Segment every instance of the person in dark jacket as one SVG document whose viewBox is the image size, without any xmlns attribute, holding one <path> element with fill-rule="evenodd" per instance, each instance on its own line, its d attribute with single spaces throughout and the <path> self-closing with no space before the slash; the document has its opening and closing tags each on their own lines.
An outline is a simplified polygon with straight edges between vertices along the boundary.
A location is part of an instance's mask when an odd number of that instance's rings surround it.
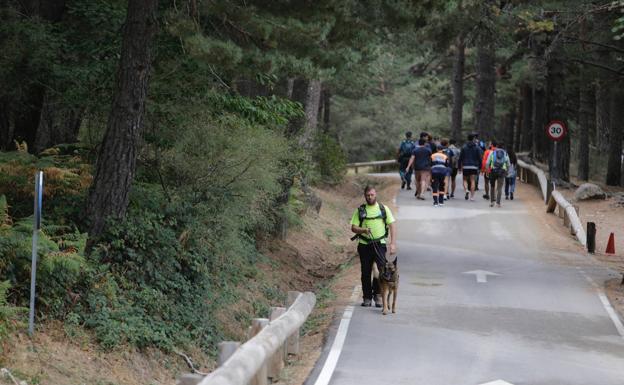
<svg viewBox="0 0 624 385">
<path fill-rule="evenodd" d="M 423 194 L 429 182 L 431 173 L 431 157 L 432 153 L 428 145 L 426 144 L 425 139 L 421 138 L 413 151 L 406 170 L 414 169 L 416 191 L 415 194 L 416 198 L 420 200 L 424 200 Z"/>
<path fill-rule="evenodd" d="M 465 199 L 468 200 L 474 201 L 474 197 L 476 185 L 476 177 L 478 174 L 481 167 L 483 153 L 474 141 L 474 134 L 469 134 L 466 143 L 462 148 L 459 159 L 459 166 L 468 184 L 468 191 L 466 191 Z"/>
<path fill-rule="evenodd" d="M 412 153 L 415 143 L 412 137 L 412 132 L 408 130 L 405 134 L 405 139 L 401 142 L 399 147 L 397 151 L 397 158 L 399 165 L 399 173 L 402 181 L 401 190 L 407 186 L 407 190 L 411 190 L 411 180 L 412 174 L 411 170 L 407 170 L 407 166 L 411 157 Z"/>
</svg>

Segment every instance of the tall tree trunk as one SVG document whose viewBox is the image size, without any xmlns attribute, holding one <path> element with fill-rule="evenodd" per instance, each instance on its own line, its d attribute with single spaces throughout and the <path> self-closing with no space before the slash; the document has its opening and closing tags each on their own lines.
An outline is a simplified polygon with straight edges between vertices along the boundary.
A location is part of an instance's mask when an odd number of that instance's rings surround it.
<svg viewBox="0 0 624 385">
<path fill-rule="evenodd" d="M 479 134 L 481 138 L 486 139 L 491 137 L 494 128 L 496 79 L 494 49 L 491 41 L 481 37 L 477 44 L 476 75 L 476 93 L 474 109 L 475 123 L 475 129 Z"/>
<path fill-rule="evenodd" d="M 151 60 L 150 47 L 157 28 L 156 16 L 158 0 L 130 0 L 123 32 L 122 50 L 112 108 L 109 118 L 107 128 L 98 156 L 94 178 L 89 197 L 88 213 L 91 223 L 89 234 L 91 243 L 104 231 L 107 219 L 120 219 L 124 217 L 128 207 L 130 190 L 135 173 L 137 152 L 144 119 L 145 103 L 148 89 Z"/>
<path fill-rule="evenodd" d="M 600 154 L 604 154 L 608 151 L 611 120 L 611 104 L 610 106 L 612 88 L 608 80 L 602 78 L 597 83 L 595 94 L 596 139 L 595 141 L 597 149 Z"/>
<path fill-rule="evenodd" d="M 19 107 L 10 114 L 15 120 L 13 125 L 14 131 L 13 135 L 16 140 L 26 142 L 28 146 L 29 152 L 35 152 L 37 137 L 37 130 L 39 127 L 45 96 L 45 87 L 39 84 L 33 84 L 28 87 L 23 100 L 19 103 Z M 38 17 L 51 23 L 56 23 L 62 20 L 66 8 L 65 6 L 66 0 L 25 0 L 20 2 L 21 12 L 28 17 Z"/>
<path fill-rule="evenodd" d="M 453 65 L 452 90 L 453 99 L 452 112 L 452 117 L 451 134 L 452 138 L 460 142 L 462 138 L 461 131 L 462 131 L 464 96 L 464 80 L 463 80 L 465 69 L 465 44 L 463 34 L 460 34 L 457 38 L 455 48 L 455 53 Z"/>
<path fill-rule="evenodd" d="M 522 88 L 522 129 L 521 127 L 522 134 L 520 146 L 520 151 L 531 151 L 532 149 L 533 138 L 532 127 L 533 105 L 533 94 L 531 86 L 528 84 L 524 84 Z"/>
<path fill-rule="evenodd" d="M 317 80 L 310 80 L 297 78 L 288 86 L 292 100 L 301 103 L 304 109 L 304 115 L 299 118 L 293 119 L 289 122 L 286 133 L 286 136 L 291 139 L 298 138 L 297 142 L 299 147 L 304 149 L 308 158 L 312 147 L 318 124 L 318 114 L 321 92 L 321 82 Z M 279 182 L 281 186 L 281 192 L 276 199 L 276 207 L 285 208 L 288 203 L 290 195 L 290 190 L 294 183 L 296 168 L 292 163 L 284 165 L 285 171 Z M 277 236 L 284 240 L 288 231 L 288 220 L 285 215 L 281 215 L 277 220 L 276 229 Z"/>
<path fill-rule="evenodd" d="M 298 119 L 291 121 L 289 125 L 289 132 L 296 135 L 298 132 L 299 143 L 306 151 L 312 148 L 314 139 L 316 135 L 318 123 L 318 114 L 321 91 L 321 82 L 318 80 L 296 79 L 293 85 L 292 99 L 302 104 L 304 108 L 304 116 Z"/>
<path fill-rule="evenodd" d="M 547 95 L 548 117 L 548 121 L 558 120 L 564 122 L 569 127 L 564 110 L 564 106 L 565 100 L 563 96 L 565 94 L 564 87 L 563 64 L 554 53 L 548 61 L 547 85 L 548 91 Z M 568 132 L 564 139 L 556 143 L 550 143 L 549 171 L 552 179 L 556 181 L 569 181 L 570 143 L 570 133 Z"/>
<path fill-rule="evenodd" d="M 31 86 L 26 93 L 25 98 L 22 102 L 19 109 L 15 110 L 12 114 L 14 118 L 14 138 L 19 142 L 24 142 L 27 144 L 29 152 L 33 152 L 35 147 L 35 142 L 40 119 L 44 96 L 44 89 L 40 86 Z"/>
<path fill-rule="evenodd" d="M 624 92 L 622 88 L 624 85 L 619 82 L 613 89 L 611 97 L 611 120 L 609 138 L 607 170 L 606 180 L 606 184 L 612 186 L 617 186 L 621 184 L 622 150 L 622 142 L 624 134 L 624 113 L 621 108 L 624 104 Z"/>
<path fill-rule="evenodd" d="M 503 131 L 501 137 L 505 142 L 506 148 L 510 149 L 514 148 L 514 136 L 516 128 L 515 126 L 516 120 L 516 112 L 515 108 L 513 108 L 505 115 L 504 119 Z"/>
<path fill-rule="evenodd" d="M 331 104 L 331 100 L 332 94 L 328 87 L 324 87 L 322 91 L 322 97 L 321 95 L 322 105 L 322 123 L 323 121 L 322 129 L 325 134 L 328 134 L 330 130 L 330 124 Z"/>
<path fill-rule="evenodd" d="M 536 86 L 532 88 L 532 116 L 531 120 L 532 144 L 532 148 L 531 150 L 533 157 L 541 161 L 546 160 L 548 155 L 547 141 L 544 129 L 545 128 L 546 112 L 546 91 L 542 88 L 538 88 Z"/>
<path fill-rule="evenodd" d="M 38 153 L 43 150 L 57 144 L 76 142 L 82 119 L 82 111 L 62 106 L 58 103 L 53 102 L 47 93 L 44 99 L 36 135 L 33 152 Z"/>
<path fill-rule="evenodd" d="M 523 106 L 524 102 L 523 95 L 521 94 L 517 102 L 516 117 L 514 135 L 513 146 L 509 148 L 513 148 L 515 152 L 520 152 L 522 130 L 523 126 L 524 108 Z"/>
<path fill-rule="evenodd" d="M 0 100 L 0 150 L 6 151 L 13 148 L 13 135 L 14 135 L 12 122 L 11 120 L 9 103 L 5 100 Z"/>
<path fill-rule="evenodd" d="M 589 150 L 592 114 L 593 104 L 590 79 L 587 75 L 587 69 L 582 67 L 581 68 L 581 85 L 579 89 L 579 136 L 578 159 L 578 179 L 587 181 L 589 178 Z"/>
</svg>

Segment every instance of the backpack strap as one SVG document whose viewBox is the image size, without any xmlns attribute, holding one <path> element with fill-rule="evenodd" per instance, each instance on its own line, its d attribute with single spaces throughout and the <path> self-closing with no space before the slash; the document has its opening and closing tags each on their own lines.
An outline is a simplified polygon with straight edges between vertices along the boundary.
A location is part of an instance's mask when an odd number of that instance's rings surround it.
<svg viewBox="0 0 624 385">
<path fill-rule="evenodd" d="M 380 219 L 384 221 L 385 229 L 385 233 L 382 237 L 375 239 L 370 239 L 361 235 L 363 234 L 358 234 L 352 238 L 352 240 L 358 238 L 371 242 L 375 242 L 387 238 L 388 234 L 388 226 L 386 222 L 387 216 L 386 209 L 384 205 L 378 202 L 378 204 L 380 211 L 380 215 L 376 217 L 367 217 L 366 204 L 363 204 L 358 207 L 359 227 L 362 227 L 364 220 L 369 220 Z"/>
</svg>

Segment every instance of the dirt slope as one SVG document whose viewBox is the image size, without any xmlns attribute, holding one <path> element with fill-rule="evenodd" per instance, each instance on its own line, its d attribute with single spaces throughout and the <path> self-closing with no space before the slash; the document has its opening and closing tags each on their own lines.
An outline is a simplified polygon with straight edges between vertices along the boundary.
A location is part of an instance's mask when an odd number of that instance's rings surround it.
<svg viewBox="0 0 624 385">
<path fill-rule="evenodd" d="M 325 337 L 325 332 L 336 310 L 346 304 L 343 298 L 349 298 L 354 286 L 359 280 L 359 266 L 352 260 L 356 254 L 354 245 L 350 240 L 349 222 L 353 211 L 363 200 L 363 187 L 370 182 L 377 185 L 380 198 L 389 206 L 396 188 L 391 181 L 351 177 L 343 184 L 335 188 L 315 189 L 323 204 L 319 214 L 309 209 L 300 218 L 300 223 L 291 230 L 287 238 L 282 241 L 273 240 L 260 242 L 260 250 L 269 257 L 260 267 L 265 277 L 275 282 L 276 289 L 284 293 L 289 290 L 314 290 L 317 294 L 317 306 L 304 327 L 304 336 L 301 343 L 302 351 L 299 359 L 293 359 L 283 372 L 281 384 L 302 384 L 319 356 Z M 22 333 L 11 336 L 0 351 L 0 367 L 8 368 L 16 378 L 30 384 L 55 385 L 79 385 L 84 384 L 117 385 L 143 384 L 147 385 L 174 384 L 178 374 L 190 371 L 186 361 L 175 353 L 167 354 L 157 351 L 138 352 L 124 347 L 110 353 L 100 350 L 89 334 L 80 328 L 73 328 L 58 322 L 52 322 L 41 326 L 33 339 Z M 186 351 L 201 371 L 209 371 L 215 366 L 214 358 L 197 351 Z M 231 325 L 232 329 L 227 331 L 230 335 L 244 335 L 245 329 L 232 319 L 232 309 L 224 309 L 218 316 L 222 322 Z M 15 385 L 10 379 L 0 377 L 0 384 Z M 246 303 L 249 313 L 255 310 Z M 248 314 L 253 318 L 260 314 Z"/>
</svg>

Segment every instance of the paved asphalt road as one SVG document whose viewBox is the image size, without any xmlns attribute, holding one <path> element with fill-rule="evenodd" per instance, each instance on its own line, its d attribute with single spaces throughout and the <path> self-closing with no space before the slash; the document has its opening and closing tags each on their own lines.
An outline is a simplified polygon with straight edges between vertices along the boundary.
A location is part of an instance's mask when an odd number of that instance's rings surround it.
<svg viewBox="0 0 624 385">
<path fill-rule="evenodd" d="M 582 255 L 552 251 L 540 242 L 538 231 L 542 228 L 525 211 L 522 201 L 503 201 L 503 208 L 492 208 L 479 196 L 476 202 L 465 201 L 462 194 L 441 208 L 432 208 L 432 201 L 415 201 L 412 191 L 403 190 L 397 198 L 398 212 L 400 286 L 396 314 L 382 316 L 379 308 L 360 308 L 360 291 L 337 363 L 328 383 L 335 385 L 378 385 L 382 384 L 463 385 L 498 384 L 529 385 L 624 385 L 624 341 L 600 296 L 602 281 L 615 276 L 614 272 L 601 268 Z M 331 340 L 307 384 L 325 385 L 317 377 L 332 346 L 336 355 L 338 347 Z M 485 270 L 497 275 L 466 273 Z"/>
</svg>

